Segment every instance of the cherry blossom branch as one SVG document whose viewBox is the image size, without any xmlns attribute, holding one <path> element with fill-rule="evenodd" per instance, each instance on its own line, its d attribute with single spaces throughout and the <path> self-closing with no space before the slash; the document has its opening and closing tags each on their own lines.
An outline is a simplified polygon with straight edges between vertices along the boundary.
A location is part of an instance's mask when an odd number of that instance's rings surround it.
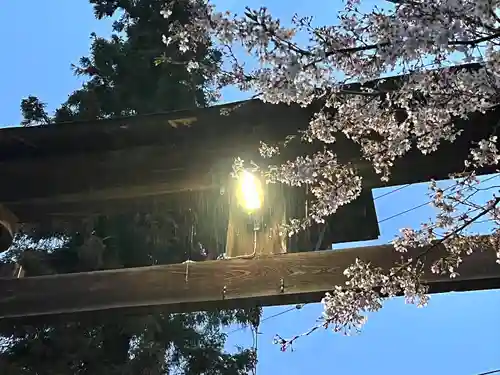
<svg viewBox="0 0 500 375">
<path fill-rule="evenodd" d="M 214 74 L 218 89 L 235 84 L 240 90 L 252 92 L 263 101 L 308 106 L 312 103 L 322 103 L 311 118 L 307 130 L 296 137 L 305 142 L 318 142 L 325 146 L 324 150 L 294 156 L 278 165 L 259 168 L 270 181 L 295 186 L 307 185 L 315 199 L 310 203 L 307 217 L 290 221 L 288 233 L 296 232 L 335 213 L 338 208 L 356 199 L 362 188 L 362 179 L 351 166 L 340 162 L 331 145 L 340 133 L 359 146 L 363 155 L 385 182 L 389 179 L 394 162 L 415 148 L 425 155 L 434 152 L 445 142 L 454 142 L 463 130 L 457 127 L 457 120 L 469 121 L 471 115 L 490 113 L 500 105 L 500 38 L 499 3 L 488 0 L 448 0 L 420 1 L 388 0 L 396 5 L 388 9 L 376 9 L 361 13 L 358 0 L 346 0 L 335 25 L 313 26 L 311 17 L 294 17 L 289 28 L 263 8 L 254 11 L 248 8 L 241 18 L 230 12 L 218 12 L 212 5 L 193 0 L 177 0 L 192 11 L 191 21 L 181 25 L 173 19 L 165 44 L 175 43 L 181 51 L 195 50 L 197 43 L 212 42 L 222 50 L 229 67 Z M 416 258 L 395 265 L 388 272 L 358 260 L 345 270 L 346 287 L 337 287 L 323 299 L 325 323 L 338 332 L 358 331 L 366 320 L 365 313 L 381 309 L 381 296 L 404 295 L 406 301 L 422 306 L 427 303 L 427 288 L 420 281 L 424 267 L 423 258 L 440 243 L 445 247 L 446 255 L 431 266 L 431 271 L 455 276 L 464 254 L 468 255 L 475 249 L 461 233 L 485 214 L 497 219 L 500 215 L 496 197 L 486 206 L 470 201 L 475 195 L 475 175 L 461 173 L 467 177 L 452 188 L 456 196 L 445 195 L 432 184 L 432 203 L 438 211 L 435 218 L 417 229 L 405 228 L 394 244 L 396 250 L 403 251 L 410 246 L 425 246 L 426 250 Z M 496 131 L 470 148 L 463 171 L 471 172 L 485 166 L 499 165 L 500 158 Z M 238 45 L 258 64 L 257 68 L 247 69 L 237 58 L 232 45 Z M 396 70 L 405 74 L 394 89 L 388 90 L 378 83 Z M 264 157 L 279 154 L 279 146 L 261 147 Z M 477 65 L 450 67 L 451 55 L 458 56 L 464 65 L 473 62 Z M 298 43 L 298 31 L 309 34 L 309 43 Z M 168 2 L 163 12 L 168 18 L 173 2 Z M 203 67 L 189 60 L 188 66 L 203 71 Z M 494 227 L 491 236 L 500 238 L 500 229 Z M 461 205 L 472 208 L 461 214 Z M 482 212 L 472 218 L 468 216 L 477 210 Z M 359 85 L 349 85 L 354 79 Z"/>
<path fill-rule="evenodd" d="M 466 45 L 473 46 L 489 41 L 499 38 L 500 38 L 500 31 L 499 33 L 495 33 L 484 37 L 473 40 L 460 40 L 450 41 L 450 45 Z"/>
<path fill-rule="evenodd" d="M 496 207 L 500 201 L 500 196 L 488 204 L 488 206 L 481 212 L 469 220 L 465 220 L 463 224 L 459 226 L 439 240 L 435 242 L 415 257 L 402 264 L 398 267 L 390 271 L 388 278 L 395 278 L 401 273 L 408 269 L 411 265 L 415 264 L 415 269 L 420 269 L 420 274 L 423 272 L 423 264 L 418 261 L 437 248 L 448 240 L 456 236 L 462 231 L 496 208 Z M 281 350 L 284 351 L 291 347 L 296 340 L 302 337 L 308 336 L 320 328 L 328 328 L 331 321 L 325 318 L 325 321 L 312 327 L 312 328 L 305 332 L 294 336 L 290 339 L 285 339 L 279 335 L 276 335 L 273 341 L 276 344 L 280 345 Z M 383 291 L 384 287 L 380 285 L 372 285 L 373 290 L 378 290 L 377 294 Z M 415 283 L 420 284 L 420 275 L 415 275 Z M 335 327 L 336 330 L 340 330 L 344 327 Z M 395 294 L 393 289 L 390 294 Z M 385 283 L 387 283 L 389 279 L 385 279 Z M 359 293 L 362 289 L 355 291 Z M 349 281 L 345 284 L 349 286 Z M 418 290 L 420 287 L 416 287 Z"/>
<path fill-rule="evenodd" d="M 437 241 L 432 245 L 428 247 L 414 258 L 403 264 L 398 268 L 398 272 L 403 268 L 411 264 L 414 260 L 418 260 L 424 257 L 428 254 L 446 241 L 455 236 L 487 214 L 496 208 L 496 207 L 500 201 L 500 197 L 497 197 L 481 212 L 472 218 L 466 221 L 461 225 L 456 228 L 452 231 L 445 235 L 444 237 Z"/>
</svg>

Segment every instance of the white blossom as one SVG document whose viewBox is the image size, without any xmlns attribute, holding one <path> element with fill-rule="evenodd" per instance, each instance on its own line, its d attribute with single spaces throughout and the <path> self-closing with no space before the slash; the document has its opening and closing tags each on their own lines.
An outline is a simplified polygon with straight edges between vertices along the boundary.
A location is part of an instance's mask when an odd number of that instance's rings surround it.
<svg viewBox="0 0 500 375">
<path fill-rule="evenodd" d="M 248 9 L 241 16 L 228 12 L 220 12 L 210 3 L 193 0 L 176 0 L 191 12 L 191 21 L 185 25 L 172 20 L 165 44 L 177 43 L 181 51 L 189 51 L 199 43 L 214 42 L 225 59 L 225 67 L 218 76 L 218 87 L 234 85 L 241 90 L 255 92 L 262 101 L 307 106 L 314 102 L 323 104 L 313 115 L 300 140 L 324 145 L 324 150 L 292 158 L 279 164 L 253 167 L 265 176 L 267 183 L 283 183 L 293 187 L 307 186 L 314 197 L 306 218 L 293 218 L 282 230 L 290 235 L 324 219 L 358 197 L 362 188 L 362 179 L 353 168 L 340 162 L 332 147 L 341 135 L 359 146 L 363 157 L 370 162 L 383 181 L 390 181 L 393 164 L 413 149 L 427 155 L 434 152 L 445 142 L 453 142 L 462 135 L 458 120 L 469 120 L 472 114 L 485 113 L 499 106 L 500 70 L 500 0 L 393 0 L 390 7 L 360 12 L 362 0 L 344 0 L 344 8 L 333 25 L 314 25 L 311 17 L 295 15 L 288 26 L 271 15 L 266 8 Z M 478 218 L 487 218 L 493 225 L 491 236 L 500 263 L 498 223 L 500 216 L 496 197 L 487 204 L 476 204 L 472 199 L 480 190 L 474 169 L 499 163 L 500 157 L 495 134 L 473 146 L 465 163 L 466 173 L 454 176 L 453 185 L 442 189 L 435 181 L 430 184 L 431 204 L 436 210 L 436 217 L 417 228 L 404 228 L 392 244 L 403 257 L 402 263 L 385 271 L 360 260 L 345 270 L 346 284 L 334 286 L 323 300 L 325 322 L 337 331 L 359 330 L 366 320 L 366 313 L 382 308 L 382 298 L 403 294 L 407 302 L 423 306 L 428 302 L 427 288 L 421 281 L 423 270 L 428 269 L 435 273 L 458 277 L 461 263 L 479 247 L 480 237 L 467 237 L 467 231 Z M 430 265 L 418 257 L 405 258 L 409 247 L 427 249 L 441 248 L 444 256 Z M 240 46 L 257 65 L 250 69 L 239 61 L 232 47 Z M 261 143 L 261 156 L 268 158 L 278 155 L 281 147 Z M 405 76 L 397 82 L 385 79 L 398 73 Z M 235 161 L 234 174 L 244 166 L 244 160 Z M 172 5 L 169 1 L 162 14 L 168 19 Z M 308 42 L 300 43 L 298 35 L 308 34 Z M 457 63 L 472 63 L 478 65 L 457 67 Z M 468 126 L 485 126 L 479 122 Z"/>
<path fill-rule="evenodd" d="M 265 158 L 271 158 L 276 155 L 280 154 L 280 150 L 278 146 L 269 145 L 264 142 L 261 141 L 259 151 L 261 156 Z"/>
<path fill-rule="evenodd" d="M 490 139 L 481 140 L 476 148 L 471 149 L 471 157 L 472 161 L 467 160 L 465 165 L 469 167 L 472 165 L 475 167 L 481 167 L 487 165 L 492 165 L 497 164 L 500 160 L 500 154 L 498 153 L 497 142 L 497 136 L 492 136 L 488 138 Z"/>
</svg>

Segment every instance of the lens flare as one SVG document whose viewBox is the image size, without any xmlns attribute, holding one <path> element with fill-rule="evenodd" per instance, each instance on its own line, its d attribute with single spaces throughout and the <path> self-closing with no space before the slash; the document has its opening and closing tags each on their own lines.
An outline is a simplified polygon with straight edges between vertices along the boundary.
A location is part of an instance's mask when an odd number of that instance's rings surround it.
<svg viewBox="0 0 500 375">
<path fill-rule="evenodd" d="M 251 211 L 257 210 L 261 207 L 262 203 L 262 190 L 260 182 L 253 174 L 245 170 L 241 175 L 239 181 L 239 197 L 240 203 L 246 210 Z"/>
</svg>

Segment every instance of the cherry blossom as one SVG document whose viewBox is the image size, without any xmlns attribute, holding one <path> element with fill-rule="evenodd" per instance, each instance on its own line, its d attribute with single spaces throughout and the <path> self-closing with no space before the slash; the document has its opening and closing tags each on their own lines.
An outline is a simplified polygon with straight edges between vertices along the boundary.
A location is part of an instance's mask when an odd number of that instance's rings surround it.
<svg viewBox="0 0 500 375">
<path fill-rule="evenodd" d="M 253 167 L 263 173 L 268 183 L 281 183 L 296 187 L 307 185 L 315 198 L 305 218 L 294 218 L 283 229 L 292 234 L 314 222 L 319 222 L 359 196 L 363 181 L 350 166 L 342 164 L 330 147 L 341 133 L 359 146 L 364 158 L 369 160 L 383 181 L 390 181 L 392 164 L 415 148 L 425 155 L 434 152 L 445 142 L 453 142 L 462 134 L 457 120 L 467 120 L 473 114 L 494 110 L 499 105 L 500 83 L 500 25 L 499 0 L 387 0 L 387 6 L 360 12 L 362 0 L 347 0 L 333 25 L 316 25 L 312 17 L 297 15 L 285 22 L 272 16 L 266 8 L 254 9 L 246 8 L 242 15 L 217 10 L 210 2 L 198 0 L 179 0 L 166 2 L 163 16 L 169 18 L 175 6 L 183 6 L 191 11 L 192 21 L 186 25 L 172 20 L 169 31 L 163 38 L 165 45 L 176 44 L 181 52 L 190 51 L 200 42 L 210 42 L 221 51 L 225 63 L 217 74 L 216 88 L 233 85 L 268 103 L 294 103 L 305 107 L 316 101 L 323 104 L 310 120 L 308 129 L 300 135 L 301 142 L 322 142 L 324 150 L 296 157 L 281 164 Z M 496 249 L 500 263 L 498 198 L 494 195 L 488 204 L 476 204 L 472 199 L 480 189 L 475 171 L 479 167 L 498 164 L 500 156 L 496 134 L 492 134 L 472 147 L 468 159 L 464 161 L 464 173 L 455 176 L 451 186 L 443 188 L 435 182 L 430 183 L 431 202 L 437 213 L 434 219 L 418 228 L 404 228 L 394 242 L 394 247 L 403 257 L 402 263 L 389 270 L 383 270 L 359 260 L 345 271 L 346 283 L 335 287 L 324 297 L 324 324 L 343 332 L 360 329 L 366 320 L 366 313 L 380 309 L 384 298 L 402 294 L 408 302 L 423 306 L 428 302 L 427 287 L 419 281 L 426 267 L 435 273 L 457 277 L 461 263 L 484 243 L 484 237 L 469 236 L 468 230 L 480 219 L 491 222 L 490 244 Z M 440 246 L 447 254 L 430 265 L 417 258 L 404 258 L 409 247 L 430 251 Z M 270 160 L 288 145 L 286 141 L 276 145 L 261 144 L 260 154 Z M 241 47 L 256 65 L 249 69 L 234 51 Z M 202 72 L 209 67 L 190 61 L 187 53 L 184 62 L 191 69 Z M 239 158 L 234 165 L 234 174 L 245 167 L 245 162 Z M 386 78 L 395 75 L 401 76 L 397 81 Z"/>
</svg>

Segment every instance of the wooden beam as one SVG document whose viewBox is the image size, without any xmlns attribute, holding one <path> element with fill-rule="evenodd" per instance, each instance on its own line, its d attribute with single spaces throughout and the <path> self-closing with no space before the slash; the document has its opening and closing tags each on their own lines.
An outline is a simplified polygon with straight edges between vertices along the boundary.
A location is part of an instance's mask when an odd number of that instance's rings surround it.
<svg viewBox="0 0 500 375">
<path fill-rule="evenodd" d="M 159 309 L 163 311 L 176 312 L 207 310 L 215 308 L 231 308 L 256 305 L 281 305 L 293 303 L 316 302 L 335 285 L 344 284 L 343 270 L 357 258 L 362 259 L 387 269 L 401 258 L 389 245 L 384 245 L 333 251 L 313 252 L 266 256 L 250 260 L 222 260 L 118 270 L 0 280 L 0 319 L 7 319 L 89 313 L 100 311 L 127 313 L 149 313 Z M 430 286 L 430 293 L 500 288 L 500 265 L 495 263 L 495 251 L 489 247 L 468 257 L 460 270 L 462 274 L 454 279 L 442 275 L 426 274 L 424 279 Z M 443 249 L 437 246 L 426 257 L 427 264 L 442 255 Z M 408 256 L 414 257 L 422 252 L 422 248 L 409 250 Z"/>
<path fill-rule="evenodd" d="M 339 208 L 335 214 L 326 219 L 324 224 L 314 224 L 306 229 L 293 236 L 289 240 L 289 252 L 296 252 L 306 249 L 323 250 L 330 249 L 333 244 L 373 240 L 379 238 L 380 233 L 376 211 L 372 191 L 368 190 L 363 190 L 358 198 L 352 202 Z M 302 193 L 294 191 L 292 198 L 288 200 L 287 211 L 288 218 L 298 218 L 306 216 L 306 204 L 299 204 L 304 201 L 305 189 L 302 189 Z"/>
<path fill-rule="evenodd" d="M 129 212 L 136 210 L 146 209 L 160 200 L 166 200 L 166 196 L 194 191 L 200 191 L 217 189 L 221 186 L 208 174 L 195 171 L 190 173 L 180 172 L 184 179 L 177 180 L 174 173 L 166 182 L 151 184 L 135 184 L 98 189 L 89 188 L 84 192 L 62 194 L 40 197 L 33 197 L 22 200 L 10 201 L 4 201 L 5 205 L 20 218 L 20 222 L 27 223 L 37 223 L 54 220 L 69 220 L 101 214 L 109 214 Z"/>
<path fill-rule="evenodd" d="M 248 100 L 205 108 L 198 108 L 99 120 L 70 122 L 28 127 L 10 127 L 0 129 L 0 161 L 6 162 L 83 154 L 135 149 L 134 148 L 157 146 L 171 148 L 181 148 L 186 147 L 192 151 L 197 147 L 224 145 L 227 140 L 233 138 L 244 139 L 250 137 L 256 132 L 260 135 L 277 136 L 286 136 L 290 129 L 307 126 L 310 113 L 297 105 L 268 104 L 258 100 Z"/>
<path fill-rule="evenodd" d="M 221 180 L 225 181 L 235 157 L 255 158 L 260 140 L 276 141 L 307 127 L 313 108 L 301 108 L 297 106 L 273 105 L 253 100 L 204 109 L 68 124 L 59 124 L 30 128 L 9 128 L 0 130 L 0 198 L 2 203 L 18 216 L 21 222 L 35 222 L 55 216 L 71 216 L 90 212 L 107 212 L 110 207 L 126 207 L 124 200 L 140 201 L 173 193 L 219 187 Z M 468 122 L 461 125 L 466 131 L 452 144 L 444 143 L 436 153 L 426 156 L 414 150 L 395 164 L 389 186 L 445 178 L 449 173 L 462 171 L 464 159 L 471 144 L 491 133 L 499 119 L 499 111 L 484 115 L 473 115 Z M 339 133 L 336 144 L 331 145 L 341 161 L 351 163 L 363 177 L 363 184 L 366 189 L 386 186 L 374 172 L 371 164 L 361 158 L 358 147 Z M 294 156 L 308 146 L 294 145 L 289 147 Z M 184 119 L 191 119 L 189 126 L 172 126 Z M 221 114 L 221 110 L 236 108 L 227 116 Z M 495 167 L 479 171 L 483 174 L 495 172 Z"/>
<path fill-rule="evenodd" d="M 286 136 L 290 129 L 297 129 L 307 124 L 309 113 L 298 106 L 270 105 L 256 100 L 208 108 L 87 122 L 57 124 L 26 128 L 9 128 L 0 130 L 0 173 L 2 180 L 0 187 L 1 202 L 17 214 L 22 222 L 36 222 L 53 217 L 86 215 L 90 212 L 101 213 L 129 205 L 122 203 L 126 200 L 139 203 L 152 197 L 163 197 L 167 194 L 208 189 L 219 189 L 221 180 L 226 180 L 235 156 L 250 158 L 257 153 L 260 139 L 280 139 Z M 188 126 L 173 126 L 184 119 L 196 119 Z M 230 110 L 230 116 L 221 115 L 221 110 Z"/>
</svg>

